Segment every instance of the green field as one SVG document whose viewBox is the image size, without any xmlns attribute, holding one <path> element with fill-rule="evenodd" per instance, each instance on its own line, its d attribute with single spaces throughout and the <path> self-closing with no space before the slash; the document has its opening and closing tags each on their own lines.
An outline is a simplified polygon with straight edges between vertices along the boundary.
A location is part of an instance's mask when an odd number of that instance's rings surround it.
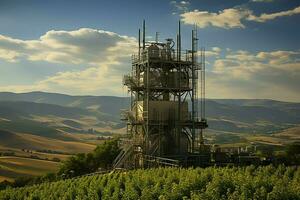
<svg viewBox="0 0 300 200">
<path fill-rule="evenodd" d="M 82 200 L 107 199 L 130 199 L 134 200 L 141 199 L 147 199 L 151 200 L 156 199 L 213 199 L 217 200 L 222 199 L 276 199 L 281 200 L 300 199 L 300 167 L 287 167 L 281 166 L 277 167 L 268 166 L 255 168 L 253 165 L 248 167 L 217 168 L 215 167 L 190 169 L 174 168 L 161 168 L 142 170 L 136 170 L 124 172 L 113 172 L 102 175 L 86 176 L 84 177 L 37 185 L 14 189 L 7 189 L 0 192 L 0 199 L 66 199 L 78 199 Z"/>
</svg>

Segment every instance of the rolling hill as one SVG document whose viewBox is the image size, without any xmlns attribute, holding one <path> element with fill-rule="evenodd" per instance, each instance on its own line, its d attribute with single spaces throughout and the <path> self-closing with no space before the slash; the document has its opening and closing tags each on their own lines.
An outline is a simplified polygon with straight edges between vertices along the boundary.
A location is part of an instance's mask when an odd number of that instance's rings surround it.
<svg viewBox="0 0 300 200">
<path fill-rule="evenodd" d="M 21 101 L 0 101 L 0 129 L 37 135 L 52 138 L 64 140 L 74 140 L 74 137 L 69 137 L 71 136 L 65 133 L 83 133 L 81 134 L 96 133 L 100 134 L 104 131 L 104 135 L 112 127 L 114 127 L 121 123 L 117 117 L 117 115 L 113 118 L 111 113 L 101 113 L 92 109 L 56 105 L 52 104 L 40 103 Z"/>
<path fill-rule="evenodd" d="M 71 132 L 75 130 L 82 129 L 82 124 L 87 124 L 80 119 L 87 118 L 93 118 L 94 122 L 89 124 L 86 128 L 90 127 L 95 129 L 103 127 L 118 128 L 124 127 L 126 125 L 120 122 L 120 110 L 128 108 L 130 99 L 126 97 L 96 96 L 72 96 L 61 94 L 39 92 L 23 93 L 18 94 L 3 92 L 0 95 L 0 109 L 0 117 L 4 118 L 8 116 L 15 118 L 21 115 L 27 115 L 47 116 L 51 115 L 62 118 L 65 118 L 62 124 L 67 125 Z M 300 103 L 293 103 L 259 99 L 208 99 L 206 102 L 206 115 L 209 122 L 209 128 L 213 130 L 220 131 L 240 133 L 271 133 L 278 132 L 283 130 L 300 124 Z"/>
<path fill-rule="evenodd" d="M 5 156 L 7 157 L 0 157 L 0 182 L 6 180 L 11 181 L 16 178 L 18 177 L 31 176 L 36 176 L 43 175 L 48 172 L 54 172 L 58 169 L 59 163 L 50 161 L 40 160 L 28 158 Z"/>
<path fill-rule="evenodd" d="M 90 133 L 95 136 L 108 135 L 115 133 L 125 133 L 125 123 L 120 121 L 120 110 L 128 108 L 129 104 L 129 98 L 125 97 L 93 96 L 72 96 L 61 94 L 39 92 L 23 93 L 19 93 L 21 94 L 0 92 L 0 130 L 4 130 L 20 134 L 27 134 L 65 141 L 82 142 L 82 135 L 86 135 L 86 139 Z M 299 126 L 300 122 L 300 103 L 293 103 L 259 99 L 208 99 L 206 102 L 206 115 L 208 120 L 209 128 L 205 133 L 208 142 L 215 143 L 244 142 L 250 139 L 253 141 L 252 135 L 267 134 L 269 138 L 278 137 L 273 134 L 279 133 L 287 129 Z M 288 141 L 298 140 L 298 136 L 288 139 Z"/>
<path fill-rule="evenodd" d="M 91 151 L 97 143 L 101 142 L 98 137 L 114 134 L 125 133 L 125 123 L 120 121 L 120 110 L 128 108 L 130 99 L 126 97 L 92 96 L 73 96 L 58 94 L 39 92 L 23 93 L 17 94 L 0 92 L 0 152 L 15 152 L 15 156 L 22 156 L 28 159 L 33 156 L 43 159 L 51 160 L 54 158 L 64 159 L 71 154 Z M 222 145 L 246 145 L 252 143 L 267 145 L 280 146 L 296 141 L 300 141 L 299 123 L 300 125 L 300 103 L 290 103 L 271 100 L 247 99 L 208 99 L 206 102 L 206 114 L 208 121 L 209 129 L 205 131 L 205 139 L 207 143 L 216 143 Z M 25 175 L 31 175 L 30 170 L 26 172 L 18 171 L 18 166 L 12 166 L 11 159 L 20 157 L 13 157 L 8 160 L 3 159 L 0 173 L 0 178 L 11 180 L 14 178 Z M 12 167 L 7 170 L 5 162 Z M 27 165 L 28 168 L 33 167 L 35 162 L 31 162 L 33 165 Z M 27 164 L 32 160 L 26 160 Z"/>
<path fill-rule="evenodd" d="M 69 154 L 79 153 L 84 152 L 88 152 L 92 151 L 95 147 L 95 145 L 91 144 L 84 143 L 79 141 L 65 141 L 58 139 L 53 139 L 45 137 L 29 134 L 12 132 L 3 130 L 0 130 L 0 147 L 3 148 L 27 149 L 34 150 L 47 150 L 56 151 Z"/>
<path fill-rule="evenodd" d="M 11 101 L 16 102 L 20 101 L 40 103 L 58 105 L 67 107 L 71 107 L 82 108 L 92 110 L 104 114 L 106 118 L 109 118 L 115 120 L 119 120 L 120 109 L 127 108 L 129 104 L 130 100 L 129 98 L 118 97 L 108 96 L 73 96 L 61 94 L 53 93 L 38 92 L 22 93 L 18 93 L 0 92 L 0 101 Z"/>
</svg>

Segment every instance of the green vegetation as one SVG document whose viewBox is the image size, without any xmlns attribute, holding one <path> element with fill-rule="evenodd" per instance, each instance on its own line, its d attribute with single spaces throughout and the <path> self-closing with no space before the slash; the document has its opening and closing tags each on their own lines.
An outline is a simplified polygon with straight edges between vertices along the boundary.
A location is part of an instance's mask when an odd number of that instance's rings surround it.
<svg viewBox="0 0 300 200">
<path fill-rule="evenodd" d="M 0 192 L 0 199 L 79 199 L 87 199 L 91 200 L 96 199 L 150 199 L 148 200 L 157 199 L 276 199 L 280 200 L 289 199 L 300 199 L 300 168 L 283 166 L 275 167 L 272 166 L 260 167 L 249 166 L 244 168 L 239 167 L 227 168 L 214 168 L 216 167 L 190 169 L 172 168 L 160 168 L 144 170 L 137 170 L 125 172 L 116 172 L 107 174 L 90 176 L 43 184 L 14 189 L 7 189 Z"/>
<path fill-rule="evenodd" d="M 93 152 L 87 154 L 81 153 L 71 157 L 64 161 L 59 171 L 59 175 L 67 178 L 81 175 L 97 171 L 99 168 L 103 169 L 107 169 L 111 168 L 111 165 L 113 161 L 116 157 L 120 151 L 117 140 L 112 140 L 110 141 L 106 141 L 102 144 L 97 146 Z"/>
<path fill-rule="evenodd" d="M 260 147 L 258 151 L 256 151 L 256 155 L 260 157 L 261 159 L 262 160 L 267 161 L 268 159 L 268 162 L 277 165 L 284 164 L 288 166 L 294 166 L 292 165 L 300 166 L 300 144 L 299 142 L 295 142 L 282 147 L 276 149 L 275 147 L 269 146 Z"/>
</svg>

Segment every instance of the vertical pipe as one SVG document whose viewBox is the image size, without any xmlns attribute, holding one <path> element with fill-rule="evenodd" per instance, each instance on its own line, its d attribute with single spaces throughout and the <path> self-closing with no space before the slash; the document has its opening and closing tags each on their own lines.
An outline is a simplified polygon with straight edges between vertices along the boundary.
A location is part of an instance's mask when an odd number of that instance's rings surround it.
<svg viewBox="0 0 300 200">
<path fill-rule="evenodd" d="M 178 28 L 178 50 L 179 62 L 181 59 L 181 23 L 179 19 Z"/>
<path fill-rule="evenodd" d="M 145 48 L 145 20 L 143 20 L 143 51 Z"/>
<path fill-rule="evenodd" d="M 192 152 L 194 152 L 195 134 L 195 101 L 194 97 L 195 89 L 195 64 L 194 53 L 195 49 L 194 42 L 195 38 L 194 37 L 194 30 L 192 30 L 192 93 L 191 97 L 192 109 Z"/>
<path fill-rule="evenodd" d="M 202 51 L 203 57 L 203 76 L 202 74 L 203 78 L 203 86 L 202 90 L 203 92 L 202 96 L 203 106 L 203 120 L 205 117 L 205 51 L 204 46 Z"/>
<path fill-rule="evenodd" d="M 142 61 L 141 60 L 141 51 L 140 53 L 141 49 L 141 31 L 139 28 L 138 33 L 138 60 L 139 58 L 138 62 Z M 135 71 L 135 78 L 137 78 L 137 80 L 141 79 L 140 78 L 140 76 L 139 73 L 140 75 L 139 68 L 141 67 L 137 66 L 139 67 L 136 66 Z M 136 107 L 135 112 L 135 116 L 137 120 L 138 112 L 138 110 L 137 112 L 138 105 L 135 105 Z M 140 94 L 136 93 L 135 101 L 138 101 L 139 99 L 139 95 Z M 135 126 L 136 129 L 135 129 L 137 133 L 137 126 Z M 138 80 L 138 84 L 139 86 L 140 82 Z M 137 102 L 135 103 L 137 104 Z"/>
<path fill-rule="evenodd" d="M 146 147 L 145 151 L 148 155 L 149 151 L 148 153 L 149 139 L 148 141 L 149 135 L 149 108 L 150 94 L 149 77 L 150 70 L 150 66 L 149 61 L 146 65 L 146 74 L 147 72 L 146 77 L 147 77 L 146 86 L 147 91 L 146 94 L 147 95 L 146 98 L 146 108 L 147 112 L 146 129 Z"/>
<path fill-rule="evenodd" d="M 202 120 L 204 117 L 204 101 L 203 97 L 204 83 L 203 84 L 204 78 L 203 76 L 204 72 L 204 63 L 203 52 L 203 48 L 201 49 L 202 57 L 202 62 L 201 60 L 202 64 L 202 70 L 201 74 L 202 72 L 201 76 L 202 74 L 201 79 L 202 79 L 201 82 L 201 116 Z"/>
<path fill-rule="evenodd" d="M 177 42 L 176 51 L 176 59 L 178 62 L 179 58 L 179 36 L 177 32 L 176 39 L 176 44 Z"/>
<path fill-rule="evenodd" d="M 146 88 L 147 92 L 145 93 L 147 94 L 146 99 L 147 120 L 146 121 L 146 137 L 145 142 L 146 140 L 145 152 L 148 153 L 149 148 L 149 107 L 150 95 L 149 80 L 150 66 L 149 62 L 147 62 L 146 67 Z M 146 29 L 145 20 L 143 20 L 143 50 L 145 50 L 145 41 Z"/>
<path fill-rule="evenodd" d="M 140 29 L 139 28 L 138 35 L 138 57 L 140 62 L 140 50 L 141 46 L 140 42 L 141 38 L 140 39 L 141 35 Z"/>
<path fill-rule="evenodd" d="M 203 107 L 204 111 L 203 116 L 205 119 L 205 99 L 206 101 L 205 96 L 205 69 L 206 71 L 205 66 L 205 47 L 203 50 L 203 60 L 204 64 L 203 75 L 203 80 L 204 78 L 203 83 L 203 103 L 204 103 Z"/>
<path fill-rule="evenodd" d="M 205 120 L 205 49 L 203 48 L 201 48 L 201 121 Z M 200 144 L 202 145 L 204 144 L 203 133 L 203 129 L 201 129 L 200 136 Z"/>
<path fill-rule="evenodd" d="M 180 143 L 181 137 L 181 103 L 181 64 L 179 61 L 178 65 L 178 69 L 177 69 L 179 73 L 178 72 L 179 76 L 178 85 L 179 85 L 178 100 L 178 117 L 177 124 L 178 122 L 176 129 L 177 127 L 177 134 L 178 152 L 181 153 L 181 147 Z M 182 60 L 181 59 L 181 26 L 180 21 L 179 19 L 178 26 L 178 61 Z"/>
</svg>

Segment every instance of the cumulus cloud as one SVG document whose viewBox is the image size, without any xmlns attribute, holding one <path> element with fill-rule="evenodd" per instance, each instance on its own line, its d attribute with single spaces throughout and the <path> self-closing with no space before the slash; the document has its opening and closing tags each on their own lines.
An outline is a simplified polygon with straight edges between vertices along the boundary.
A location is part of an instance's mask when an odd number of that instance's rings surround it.
<svg viewBox="0 0 300 200">
<path fill-rule="evenodd" d="M 231 51 L 219 58 L 214 60 L 212 64 L 208 66 L 209 71 L 207 73 L 207 93 L 209 97 L 216 98 L 264 98 L 277 99 L 289 101 L 300 101 L 300 87 L 298 83 L 300 79 L 300 51 L 275 51 L 251 53 L 251 52 L 239 50 L 241 51 Z"/>
<path fill-rule="evenodd" d="M 92 29 L 80 29 L 73 31 L 49 31 L 38 39 L 34 40 L 24 40 L 16 39 L 4 36 L 0 36 L 0 59 L 10 62 L 21 62 L 25 59 L 30 62 L 43 61 L 55 65 L 58 63 L 66 63 L 72 66 L 80 65 L 86 67 L 79 70 L 73 70 L 69 68 L 28 85 L 6 85 L 0 86 L 0 91 L 6 91 L 25 92 L 35 90 L 75 94 L 114 95 L 121 95 L 126 94 L 126 88 L 121 87 L 122 75 L 130 70 L 130 56 L 136 48 L 136 39 L 105 31 L 101 31 Z M 222 49 L 218 47 L 212 47 L 206 51 L 207 63 L 207 95 L 211 98 L 268 98 L 285 100 L 290 101 L 300 101 L 300 88 L 299 84 L 300 76 L 300 50 L 294 51 L 264 51 L 255 53 L 243 50 L 236 51 L 228 49 Z"/>
<path fill-rule="evenodd" d="M 21 56 L 19 52 L 18 54 L 18 52 L 4 49 L 0 49 L 0 59 L 4 60 L 8 62 L 17 62 L 17 58 Z"/>
<path fill-rule="evenodd" d="M 196 24 L 201 28 L 207 27 L 208 26 L 212 26 L 224 28 L 228 29 L 231 28 L 242 28 L 246 27 L 242 24 L 241 20 L 248 16 L 249 16 L 249 11 L 244 9 L 236 8 L 228 8 L 230 9 L 225 9 L 216 13 L 206 11 L 202 11 L 196 10 L 184 13 L 180 15 L 182 19 L 183 22 L 187 24 Z"/>
<path fill-rule="evenodd" d="M 132 51 L 132 48 L 135 47 L 135 39 L 127 36 L 122 36 L 112 32 L 85 28 L 73 31 L 49 31 L 37 40 L 23 40 L 15 39 L 5 36 L 0 35 L 0 58 L 10 62 L 15 62 L 22 58 L 33 61 L 44 61 L 56 63 L 90 64 L 94 65 L 110 59 L 113 60 L 119 57 L 131 55 Z"/>
<path fill-rule="evenodd" d="M 273 13 L 264 13 L 258 16 L 254 15 L 252 10 L 247 9 L 238 7 L 225 9 L 218 12 L 201 11 L 199 10 L 190 11 L 180 14 L 181 18 L 184 23 L 194 25 L 195 23 L 198 27 L 203 28 L 210 26 L 221 28 L 229 29 L 236 28 L 245 28 L 244 22 L 247 21 L 265 22 L 271 20 L 281 17 L 295 15 L 300 13 L 300 6 L 290 10 Z"/>
<path fill-rule="evenodd" d="M 128 94 L 126 88 L 122 87 L 122 75 L 129 70 L 131 65 L 130 63 L 123 62 L 114 64 L 108 63 L 106 64 L 104 63 L 97 67 L 90 67 L 83 70 L 69 71 L 65 71 L 59 72 L 51 76 L 46 77 L 42 80 L 39 80 L 27 85 L 26 84 L 18 85 L 10 85 L 0 86 L 0 91 L 16 92 L 20 92 L 41 91 L 50 92 L 65 93 L 73 95 L 84 95 L 88 94 L 97 95 L 115 95 L 119 96 Z"/>
<path fill-rule="evenodd" d="M 216 47 L 212 47 L 211 49 L 207 50 L 205 50 L 205 57 L 213 57 L 211 58 L 219 57 L 222 50 L 220 49 L 222 48 Z M 201 56 L 201 52 L 199 50 L 198 52 L 198 56 Z"/>
<path fill-rule="evenodd" d="M 40 61 L 49 63 L 53 65 L 60 63 L 68 64 L 70 66 L 83 66 L 83 69 L 75 71 L 69 68 L 38 81 L 31 85 L 15 85 L 0 87 L 1 90 L 24 91 L 40 90 L 47 91 L 63 92 L 68 91 L 74 94 L 109 94 L 120 95 L 121 87 L 122 74 L 130 69 L 130 56 L 136 48 L 136 39 L 132 37 L 124 36 L 108 31 L 83 28 L 72 31 L 49 31 L 36 40 L 22 40 L 0 35 L 0 59 L 9 62 L 18 62 L 22 63 L 25 60 L 32 62 Z"/>
</svg>

